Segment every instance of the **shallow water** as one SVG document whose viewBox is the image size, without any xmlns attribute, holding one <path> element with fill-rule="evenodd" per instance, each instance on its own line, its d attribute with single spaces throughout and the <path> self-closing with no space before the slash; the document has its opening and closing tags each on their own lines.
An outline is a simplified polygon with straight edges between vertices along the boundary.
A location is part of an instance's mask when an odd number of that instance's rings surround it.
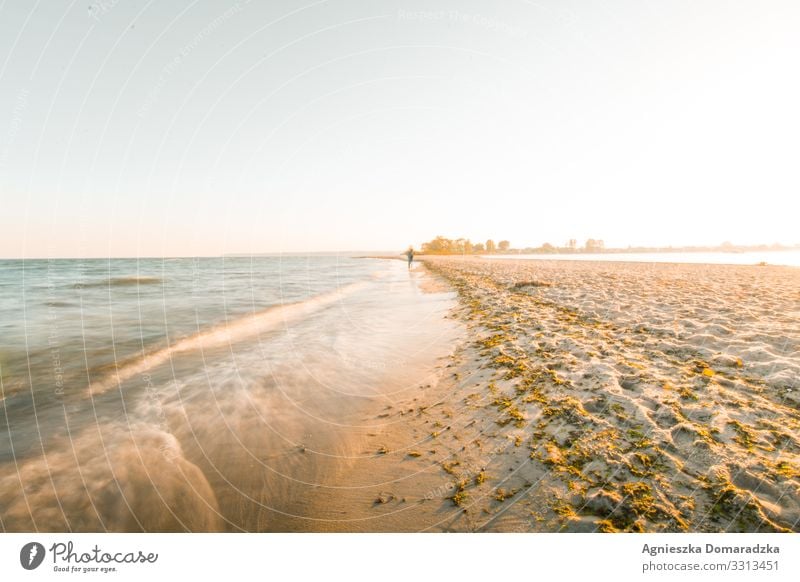
<svg viewBox="0 0 800 582">
<path fill-rule="evenodd" d="M 3 398 L 0 407 L 0 525 L 5 530 L 91 531 L 280 530 L 283 520 L 295 515 L 314 523 L 308 512 L 314 489 L 329 487 L 352 460 L 364 454 L 359 440 L 376 425 L 374 411 L 434 380 L 436 360 L 448 354 L 458 328 L 443 317 L 454 301 L 451 293 L 425 293 L 421 287 L 421 273 L 398 261 L 331 257 L 18 261 L 0 261 L 0 360 Z"/>
</svg>

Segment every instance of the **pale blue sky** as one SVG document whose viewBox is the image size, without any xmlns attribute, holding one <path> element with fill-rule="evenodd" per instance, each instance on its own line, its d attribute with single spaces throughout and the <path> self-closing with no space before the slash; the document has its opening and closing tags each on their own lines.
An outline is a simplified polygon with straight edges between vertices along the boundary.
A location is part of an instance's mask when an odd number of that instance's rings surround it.
<svg viewBox="0 0 800 582">
<path fill-rule="evenodd" d="M 595 237 L 611 245 L 799 242 L 800 77 L 796 73 L 800 44 L 799 2 L 650 2 L 478 1 L 156 2 L 110 0 L 75 2 L 10 0 L 0 7 L 0 256 L 119 256 L 403 248 L 438 235 L 507 239 L 517 246 Z"/>
</svg>

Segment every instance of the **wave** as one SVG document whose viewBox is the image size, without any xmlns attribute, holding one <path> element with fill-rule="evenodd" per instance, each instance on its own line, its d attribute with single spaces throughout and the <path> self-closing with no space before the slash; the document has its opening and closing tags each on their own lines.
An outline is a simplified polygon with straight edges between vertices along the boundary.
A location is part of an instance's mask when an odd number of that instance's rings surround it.
<svg viewBox="0 0 800 582">
<path fill-rule="evenodd" d="M 64 437 L 50 444 L 44 454 L 23 462 L 0 465 L 0 503 L 3 531 L 30 531 L 117 532 L 153 531 L 157 532 L 224 531 L 224 524 L 215 494 L 202 470 L 187 458 L 179 441 L 171 434 L 153 426 L 138 424 L 93 426 L 69 438 Z"/>
<path fill-rule="evenodd" d="M 153 285 L 163 283 L 161 278 L 149 276 L 129 276 L 125 277 L 118 277 L 83 283 L 75 283 L 72 287 L 76 289 L 86 288 L 107 287 L 119 287 L 145 285 Z"/>
<path fill-rule="evenodd" d="M 280 305 L 230 321 L 223 322 L 209 329 L 184 338 L 169 346 L 154 351 L 118 366 L 116 371 L 101 379 L 90 384 L 87 390 L 89 396 L 101 394 L 119 385 L 130 378 L 168 361 L 175 355 L 203 349 L 210 349 L 235 343 L 273 329 L 279 325 L 302 319 L 365 287 L 368 281 L 358 281 L 300 302 Z"/>
</svg>

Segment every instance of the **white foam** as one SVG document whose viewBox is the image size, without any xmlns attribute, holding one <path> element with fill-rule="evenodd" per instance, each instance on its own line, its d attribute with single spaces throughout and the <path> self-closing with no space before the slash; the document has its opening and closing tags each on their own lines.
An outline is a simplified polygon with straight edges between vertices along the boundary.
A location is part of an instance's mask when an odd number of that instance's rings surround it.
<svg viewBox="0 0 800 582">
<path fill-rule="evenodd" d="M 305 301 L 271 307 L 263 311 L 234 320 L 225 322 L 210 329 L 185 338 L 169 346 L 142 356 L 142 357 L 118 367 L 115 372 L 97 381 L 91 383 L 87 390 L 89 396 L 101 394 L 115 387 L 119 387 L 122 382 L 170 360 L 174 355 L 204 349 L 210 349 L 232 344 L 276 328 L 282 324 L 300 320 L 320 310 L 365 287 L 369 283 L 362 281 L 340 287 L 333 291 L 319 295 Z"/>
</svg>

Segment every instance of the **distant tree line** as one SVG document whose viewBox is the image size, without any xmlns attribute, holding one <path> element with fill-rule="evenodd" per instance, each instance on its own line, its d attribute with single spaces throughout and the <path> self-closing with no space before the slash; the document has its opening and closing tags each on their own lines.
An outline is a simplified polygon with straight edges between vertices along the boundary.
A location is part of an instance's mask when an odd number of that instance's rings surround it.
<svg viewBox="0 0 800 582">
<path fill-rule="evenodd" d="M 421 253 L 426 254 L 491 254 L 524 253 L 536 254 L 543 253 L 571 253 L 588 252 L 593 253 L 604 252 L 605 248 L 604 241 L 597 239 L 588 239 L 583 247 L 578 248 L 577 239 L 571 239 L 562 247 L 557 247 L 549 243 L 545 243 L 539 247 L 527 247 L 519 249 L 512 249 L 510 241 L 502 240 L 496 243 L 492 238 L 483 243 L 474 243 L 465 238 L 451 239 L 438 235 L 435 239 L 421 244 Z"/>
<path fill-rule="evenodd" d="M 543 243 L 540 247 L 527 247 L 513 251 L 523 254 L 565 254 L 588 253 L 601 253 L 606 252 L 605 244 L 603 240 L 590 238 L 585 242 L 583 246 L 579 246 L 576 239 L 570 239 L 564 245 L 559 247 L 547 242 Z"/>
<path fill-rule="evenodd" d="M 473 243 L 467 238 L 449 239 L 438 235 L 435 239 L 421 244 L 421 253 L 426 254 L 460 254 L 464 255 L 477 254 L 567 254 L 590 253 L 617 253 L 624 252 L 631 253 L 721 251 L 736 252 L 774 250 L 800 249 L 800 244 L 793 246 L 785 246 L 780 244 L 743 246 L 733 244 L 727 241 L 718 246 L 648 247 L 606 248 L 603 240 L 590 238 L 581 246 L 576 239 L 570 239 L 562 246 L 557 246 L 547 242 L 538 247 L 511 248 L 509 240 L 502 240 L 497 243 L 491 239 L 481 243 Z"/>
<path fill-rule="evenodd" d="M 511 243 L 507 240 L 503 240 L 496 243 L 491 238 L 484 243 L 473 243 L 468 239 L 462 238 L 454 239 L 450 239 L 440 236 L 438 236 L 432 240 L 421 244 L 421 252 L 424 254 L 490 254 L 498 252 L 509 252 Z"/>
</svg>

